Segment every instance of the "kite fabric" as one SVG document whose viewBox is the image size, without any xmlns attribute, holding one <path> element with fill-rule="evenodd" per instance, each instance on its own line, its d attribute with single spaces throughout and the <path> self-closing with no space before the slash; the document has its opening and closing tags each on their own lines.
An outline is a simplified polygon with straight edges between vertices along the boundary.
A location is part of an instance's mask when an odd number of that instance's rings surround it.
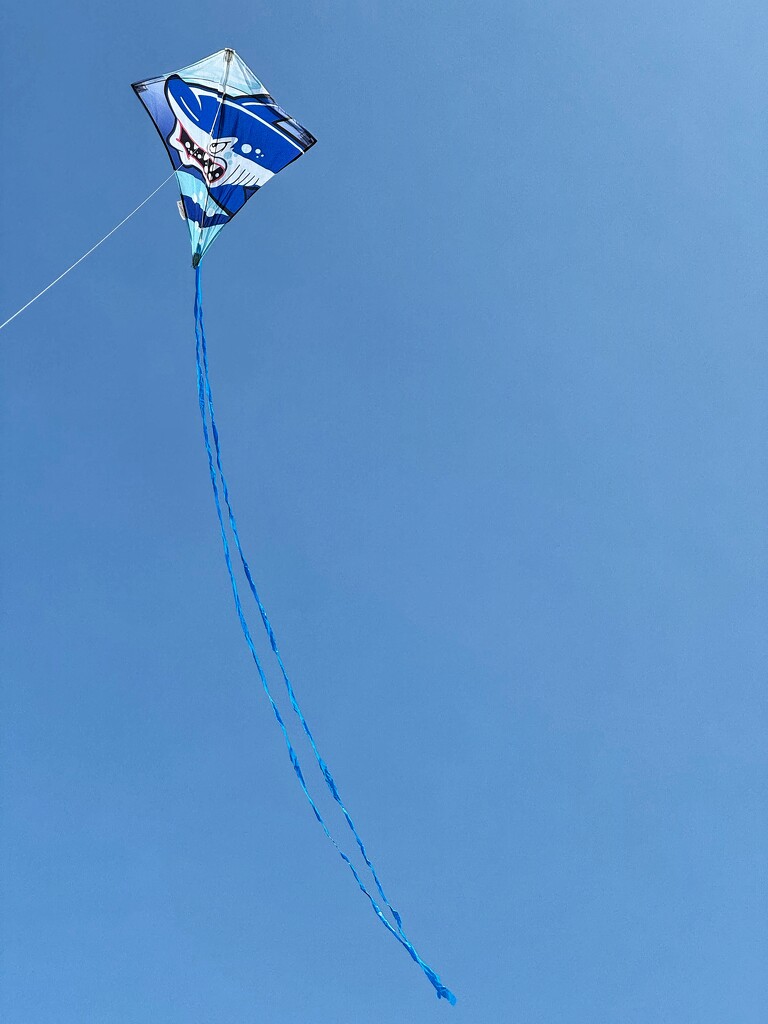
<svg viewBox="0 0 768 1024">
<path fill-rule="evenodd" d="M 175 171 L 181 195 L 180 211 L 188 224 L 195 268 L 218 233 L 269 179 L 308 150 L 317 140 L 281 108 L 233 49 L 225 49 L 176 72 L 139 82 L 132 86 L 151 117 L 163 141 Z"/>
<path fill-rule="evenodd" d="M 179 208 L 189 228 L 195 272 L 195 326 L 198 399 L 208 466 L 227 570 L 239 623 L 267 698 L 283 736 L 297 780 L 321 828 L 347 866 L 380 921 L 409 954 L 435 988 L 437 996 L 455 1004 L 455 997 L 417 952 L 403 929 L 402 919 L 390 903 L 377 872 L 302 711 L 279 649 L 275 634 L 255 584 L 241 541 L 223 468 L 219 434 L 215 418 L 203 317 L 201 259 L 217 234 L 263 184 L 316 143 L 314 137 L 277 105 L 257 78 L 232 49 L 225 49 L 181 70 L 132 85 L 150 115 L 168 152 L 182 194 Z M 293 709 L 306 736 L 323 779 L 350 830 L 374 883 L 376 895 L 369 890 L 356 867 L 335 839 L 312 796 L 285 721 L 272 694 L 248 624 L 236 578 L 227 526 Z"/>
</svg>

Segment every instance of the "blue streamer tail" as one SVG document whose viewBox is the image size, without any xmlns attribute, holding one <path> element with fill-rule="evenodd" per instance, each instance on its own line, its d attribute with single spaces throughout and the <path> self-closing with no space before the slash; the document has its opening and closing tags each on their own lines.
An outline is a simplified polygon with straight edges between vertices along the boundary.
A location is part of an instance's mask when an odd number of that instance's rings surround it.
<svg viewBox="0 0 768 1024">
<path fill-rule="evenodd" d="M 239 622 L 266 695 L 282 733 L 297 780 L 321 828 L 350 870 L 359 888 L 369 901 L 378 918 L 407 951 L 433 985 L 438 996 L 455 1005 L 455 996 L 442 983 L 436 972 L 421 958 L 404 932 L 401 917 L 388 900 L 379 877 L 351 816 L 341 797 L 335 779 L 322 756 L 300 706 L 283 661 L 272 626 L 258 592 L 242 546 L 222 464 L 218 430 L 215 422 L 213 396 L 210 384 L 207 351 L 203 319 L 201 269 L 196 266 L 195 323 L 198 400 L 211 482 L 226 564 Z M 232 535 L 252 595 L 256 603 L 273 652 L 278 662 L 291 705 L 301 724 L 330 793 L 341 810 L 373 879 L 380 898 L 395 920 L 396 928 L 391 924 L 376 900 L 366 887 L 352 861 L 336 842 L 307 786 L 298 757 L 290 739 L 287 728 L 272 694 L 247 623 L 233 569 L 230 545 L 226 531 L 219 486 L 219 479 Z"/>
</svg>

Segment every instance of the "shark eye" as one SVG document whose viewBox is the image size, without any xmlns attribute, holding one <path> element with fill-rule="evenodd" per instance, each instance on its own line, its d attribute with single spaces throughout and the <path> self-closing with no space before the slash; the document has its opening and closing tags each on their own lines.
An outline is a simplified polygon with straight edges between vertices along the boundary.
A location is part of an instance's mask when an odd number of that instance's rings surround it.
<svg viewBox="0 0 768 1024">
<path fill-rule="evenodd" d="M 211 142 L 210 143 L 207 148 L 209 152 L 214 154 L 222 151 L 227 148 L 230 144 L 236 141 L 236 139 L 229 138 L 225 139 L 218 139 Z"/>
</svg>

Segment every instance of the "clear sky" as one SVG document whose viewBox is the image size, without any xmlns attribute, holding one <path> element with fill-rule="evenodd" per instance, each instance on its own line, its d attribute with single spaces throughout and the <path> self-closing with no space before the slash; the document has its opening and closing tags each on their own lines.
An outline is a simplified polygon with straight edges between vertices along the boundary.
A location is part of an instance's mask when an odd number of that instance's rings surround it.
<svg viewBox="0 0 768 1024">
<path fill-rule="evenodd" d="M 242 2 L 32 3 L 3 13 L 2 320 L 110 229 L 169 173 L 168 157 L 129 85 L 232 45 L 319 144 L 254 198 L 209 250 L 203 270 L 212 376 L 227 470 L 244 542 L 306 713 L 414 942 L 460 999 L 451 1010 L 376 920 L 304 804 L 236 623 L 220 548 L 196 405 L 190 252 L 172 183 L 76 271 L 0 334 L 3 392 L 0 860 L 0 1017 L 9 1024 L 422 1024 L 448 1020 L 470 1024 L 762 1024 L 768 1018 L 767 617 L 766 103 L 768 15 L 763 4 L 626 2 Z"/>
</svg>

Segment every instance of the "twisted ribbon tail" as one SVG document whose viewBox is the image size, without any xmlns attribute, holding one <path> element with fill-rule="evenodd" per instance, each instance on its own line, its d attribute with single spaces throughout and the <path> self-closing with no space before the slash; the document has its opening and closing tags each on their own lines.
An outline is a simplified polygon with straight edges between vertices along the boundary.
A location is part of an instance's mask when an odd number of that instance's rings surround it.
<svg viewBox="0 0 768 1024">
<path fill-rule="evenodd" d="M 383 902 L 390 911 L 400 933 L 405 938 L 401 916 L 389 901 L 374 865 L 369 856 L 352 818 L 341 796 L 335 780 L 318 747 L 300 706 L 279 650 L 275 634 L 257 589 L 241 543 L 235 515 L 231 504 L 227 482 L 222 465 L 218 431 L 216 423 L 212 391 L 210 387 L 206 340 L 203 323 L 202 296 L 200 291 L 197 297 L 201 328 L 201 344 L 208 410 L 210 417 L 218 470 L 228 514 L 230 527 L 250 590 L 259 610 L 271 647 L 279 665 L 292 708 L 299 719 L 330 793 L 342 812 L 374 881 Z"/>
<path fill-rule="evenodd" d="M 393 936 L 406 950 L 434 987 L 438 998 L 444 998 L 453 1006 L 456 1001 L 454 994 L 444 986 L 436 972 L 421 958 L 403 930 L 401 918 L 391 905 L 349 813 L 341 798 L 335 781 L 319 750 L 301 709 L 278 648 L 275 635 L 256 587 L 242 548 L 222 466 L 218 429 L 215 422 L 213 400 L 208 371 L 207 350 L 203 320 L 201 270 L 199 264 L 195 269 L 195 323 L 198 402 L 200 410 L 205 448 L 226 565 L 230 581 L 237 616 L 264 690 L 284 739 L 289 757 L 299 784 L 321 828 L 351 872 L 361 892 L 367 897 L 376 916 Z M 353 863 L 334 838 L 308 788 L 298 757 L 290 739 L 287 728 L 271 692 L 246 619 L 233 569 L 230 546 L 225 526 L 219 487 L 219 478 L 227 509 L 230 527 L 249 587 L 255 600 L 273 652 L 277 659 L 292 707 L 299 719 L 330 792 L 343 814 L 374 880 L 379 895 L 396 922 L 396 929 L 389 921 L 374 897 L 366 887 Z M 208 417 L 212 428 L 209 433 Z M 211 448 L 211 433 L 214 443 Z"/>
</svg>

